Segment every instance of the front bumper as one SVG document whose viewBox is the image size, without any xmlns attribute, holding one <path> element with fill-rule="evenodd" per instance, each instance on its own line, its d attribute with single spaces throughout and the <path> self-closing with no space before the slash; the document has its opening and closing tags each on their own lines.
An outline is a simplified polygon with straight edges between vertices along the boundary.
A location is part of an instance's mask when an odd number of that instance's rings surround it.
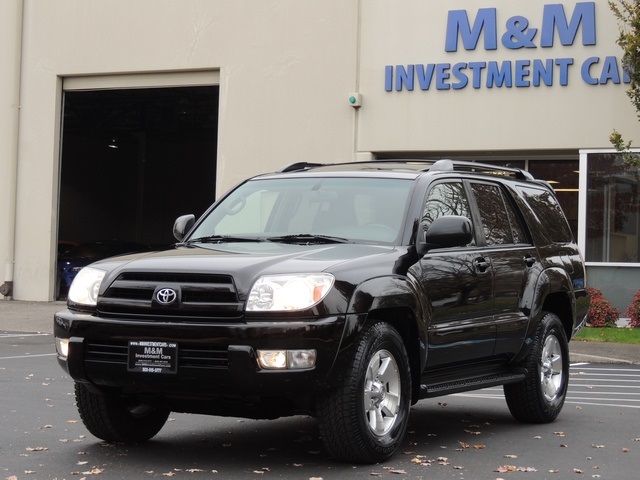
<svg viewBox="0 0 640 480">
<path fill-rule="evenodd" d="M 70 339 L 67 358 L 58 355 L 59 363 L 75 381 L 93 385 L 98 389 L 115 388 L 125 393 L 159 395 L 170 397 L 225 397 L 256 395 L 286 396 L 311 395 L 331 387 L 337 379 L 335 373 L 336 358 L 341 347 L 345 322 L 359 321 L 346 315 L 291 321 L 279 321 L 224 323 L 187 323 L 134 321 L 127 319 L 104 319 L 93 315 L 64 310 L 54 316 L 54 334 L 57 338 Z M 177 367 L 175 373 L 146 373 L 129 370 L 129 345 L 130 341 L 172 342 L 177 344 Z M 316 349 L 317 357 L 315 367 L 301 370 L 266 370 L 259 367 L 256 357 L 257 349 Z"/>
</svg>

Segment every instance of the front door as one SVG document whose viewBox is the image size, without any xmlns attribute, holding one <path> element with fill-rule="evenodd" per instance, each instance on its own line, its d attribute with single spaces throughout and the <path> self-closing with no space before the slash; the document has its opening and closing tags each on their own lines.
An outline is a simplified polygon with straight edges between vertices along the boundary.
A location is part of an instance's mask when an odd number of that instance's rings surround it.
<svg viewBox="0 0 640 480">
<path fill-rule="evenodd" d="M 490 257 L 478 244 L 475 238 L 470 244 L 464 247 L 434 249 L 428 252 L 419 262 L 419 277 L 432 309 L 428 330 L 429 346 L 427 361 L 428 368 L 466 362 L 493 354 L 496 335 L 496 330 L 493 315 L 493 270 Z M 432 186 L 427 196 L 421 222 L 424 230 L 437 218 L 446 215 L 458 215 L 467 217 L 473 221 L 465 188 L 461 181 L 443 181 Z"/>
</svg>

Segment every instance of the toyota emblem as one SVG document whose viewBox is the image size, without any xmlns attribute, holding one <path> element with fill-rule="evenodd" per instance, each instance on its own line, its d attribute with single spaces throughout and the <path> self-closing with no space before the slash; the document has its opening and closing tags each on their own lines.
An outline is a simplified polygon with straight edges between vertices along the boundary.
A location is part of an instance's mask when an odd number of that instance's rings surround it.
<svg viewBox="0 0 640 480">
<path fill-rule="evenodd" d="M 169 305 L 176 301 L 177 297 L 177 294 L 175 290 L 171 288 L 163 288 L 158 290 L 155 297 L 156 297 L 157 302 L 163 305 Z"/>
</svg>

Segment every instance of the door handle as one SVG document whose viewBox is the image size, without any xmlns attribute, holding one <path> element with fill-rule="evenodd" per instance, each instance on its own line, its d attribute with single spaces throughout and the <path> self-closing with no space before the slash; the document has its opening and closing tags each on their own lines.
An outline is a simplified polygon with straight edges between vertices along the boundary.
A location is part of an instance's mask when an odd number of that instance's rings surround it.
<svg viewBox="0 0 640 480">
<path fill-rule="evenodd" d="M 485 272 L 490 266 L 490 264 L 486 259 L 482 257 L 477 257 L 479 258 L 474 259 L 473 264 L 476 269 L 481 272 Z"/>
<path fill-rule="evenodd" d="M 531 267 L 535 264 L 536 260 L 535 257 L 534 257 L 530 255 L 526 255 L 523 259 L 527 267 Z"/>
</svg>

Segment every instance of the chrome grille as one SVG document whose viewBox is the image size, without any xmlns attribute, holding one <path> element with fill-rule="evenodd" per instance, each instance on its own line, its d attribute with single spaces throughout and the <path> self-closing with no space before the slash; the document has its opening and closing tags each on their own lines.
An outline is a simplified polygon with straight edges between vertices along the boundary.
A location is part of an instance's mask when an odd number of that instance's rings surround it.
<svg viewBox="0 0 640 480">
<path fill-rule="evenodd" d="M 177 321 L 237 320 L 242 317 L 242 304 L 239 300 L 232 276 L 212 274 L 138 272 L 125 272 L 120 274 L 99 299 L 97 307 L 100 315 L 106 317 L 116 317 L 121 319 Z M 158 288 L 173 288 L 180 292 L 180 300 L 169 306 L 160 305 L 152 299 Z"/>
</svg>

